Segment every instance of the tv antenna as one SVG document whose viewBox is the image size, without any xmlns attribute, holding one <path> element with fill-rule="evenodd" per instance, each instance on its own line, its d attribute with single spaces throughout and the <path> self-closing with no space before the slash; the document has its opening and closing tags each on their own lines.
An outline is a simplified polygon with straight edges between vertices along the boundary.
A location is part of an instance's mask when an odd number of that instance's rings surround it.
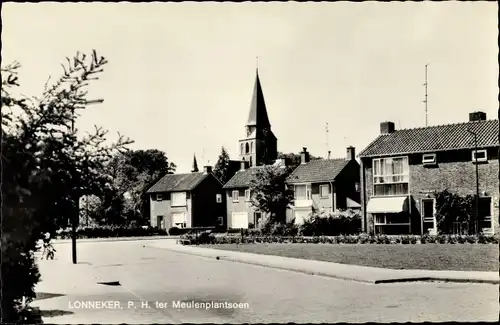
<svg viewBox="0 0 500 325">
<path fill-rule="evenodd" d="M 325 144 L 327 157 L 328 159 L 330 158 L 329 141 L 329 127 L 327 122 L 325 125 Z"/>
<path fill-rule="evenodd" d="M 427 128 L 428 124 L 428 88 L 427 73 L 427 69 L 429 64 L 426 64 L 425 67 L 425 83 L 423 84 L 425 87 L 425 100 L 423 101 L 425 104 L 425 125 Z"/>
</svg>

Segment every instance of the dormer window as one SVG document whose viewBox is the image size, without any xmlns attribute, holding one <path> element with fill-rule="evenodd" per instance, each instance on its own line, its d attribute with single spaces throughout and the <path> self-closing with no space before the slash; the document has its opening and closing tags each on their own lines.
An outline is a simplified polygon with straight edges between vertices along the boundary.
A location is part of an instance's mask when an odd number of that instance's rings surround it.
<svg viewBox="0 0 500 325">
<path fill-rule="evenodd" d="M 475 162 L 483 162 L 487 161 L 487 153 L 485 149 L 481 149 L 483 150 L 473 150 L 472 153 L 472 161 Z"/>
<path fill-rule="evenodd" d="M 158 201 L 162 201 L 163 199 L 163 195 L 161 194 L 157 194 L 156 197 L 157 202 Z"/>
<path fill-rule="evenodd" d="M 423 165 L 435 165 L 437 162 L 436 155 L 435 153 L 431 153 L 429 154 L 423 154 L 422 157 L 422 161 Z"/>
</svg>

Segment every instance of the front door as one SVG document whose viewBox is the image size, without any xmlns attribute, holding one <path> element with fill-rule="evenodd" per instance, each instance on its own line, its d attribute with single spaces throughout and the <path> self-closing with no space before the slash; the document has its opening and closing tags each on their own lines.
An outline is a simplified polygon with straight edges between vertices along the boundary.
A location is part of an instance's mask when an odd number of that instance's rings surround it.
<svg viewBox="0 0 500 325">
<path fill-rule="evenodd" d="M 435 201 L 432 197 L 428 199 L 422 199 L 422 209 L 423 229 L 423 233 L 433 235 L 437 234 L 437 227 L 434 209 Z"/>
<path fill-rule="evenodd" d="M 157 228 L 162 229 L 164 228 L 164 220 L 163 216 L 157 216 L 156 225 Z"/>
<path fill-rule="evenodd" d="M 261 225 L 262 216 L 261 212 L 255 212 L 254 215 L 254 226 L 255 228 L 259 228 Z"/>
</svg>

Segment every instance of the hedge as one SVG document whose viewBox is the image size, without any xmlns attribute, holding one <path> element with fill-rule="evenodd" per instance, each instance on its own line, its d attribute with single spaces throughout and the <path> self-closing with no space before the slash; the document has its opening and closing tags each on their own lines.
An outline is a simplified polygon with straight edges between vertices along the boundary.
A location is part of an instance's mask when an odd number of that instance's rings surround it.
<svg viewBox="0 0 500 325">
<path fill-rule="evenodd" d="M 132 226 L 104 226 L 77 227 L 77 238 L 101 238 L 124 237 L 154 236 L 157 235 L 167 235 L 167 230 L 154 227 L 149 227 L 145 228 Z M 72 235 L 72 231 L 70 227 L 69 228 L 61 229 L 56 232 L 56 237 L 60 239 L 69 239 Z"/>
<path fill-rule="evenodd" d="M 241 244 L 264 243 L 310 243 L 333 244 L 432 244 L 499 244 L 499 236 L 490 236 L 478 235 L 476 236 L 444 235 L 428 236 L 430 235 L 416 236 L 412 235 L 406 236 L 387 236 L 383 235 L 371 236 L 365 234 L 357 235 L 323 236 L 284 236 L 262 235 L 244 235 L 244 236 L 233 234 L 214 234 L 209 232 L 205 232 L 197 236 L 187 234 L 181 236 L 181 243 L 185 245 L 202 245 L 209 244 L 213 245 L 224 244 Z"/>
</svg>

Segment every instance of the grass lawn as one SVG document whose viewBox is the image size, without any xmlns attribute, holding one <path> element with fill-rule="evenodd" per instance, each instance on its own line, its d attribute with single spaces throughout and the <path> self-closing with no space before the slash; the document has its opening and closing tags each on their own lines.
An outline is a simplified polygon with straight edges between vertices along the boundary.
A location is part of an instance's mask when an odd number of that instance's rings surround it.
<svg viewBox="0 0 500 325">
<path fill-rule="evenodd" d="M 331 262 L 396 269 L 456 270 L 461 271 L 498 271 L 499 262 L 499 246 L 494 244 L 414 244 L 404 245 L 392 244 L 388 245 L 378 244 L 351 244 L 347 245 L 327 244 L 276 244 L 232 244 L 210 245 L 204 246 L 210 248 L 261 254 L 273 255 Z"/>
</svg>

